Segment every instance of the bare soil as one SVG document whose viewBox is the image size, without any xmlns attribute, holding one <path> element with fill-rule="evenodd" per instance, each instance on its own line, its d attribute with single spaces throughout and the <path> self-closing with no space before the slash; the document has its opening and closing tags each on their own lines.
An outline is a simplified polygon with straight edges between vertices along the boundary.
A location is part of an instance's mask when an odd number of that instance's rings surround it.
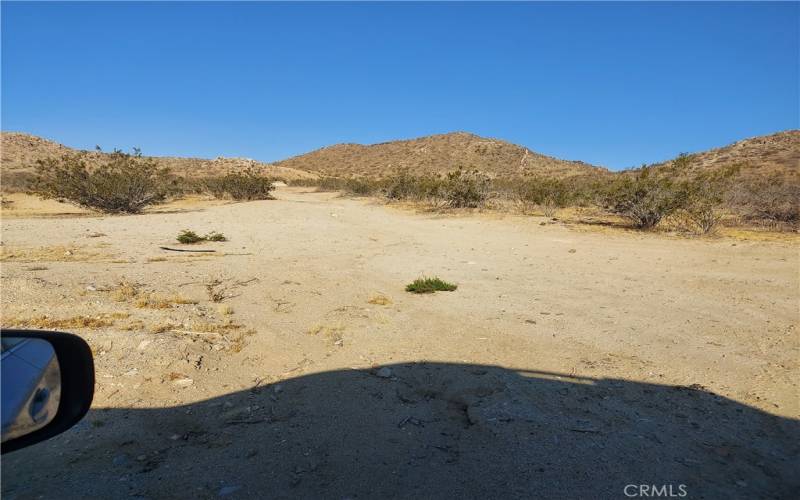
<svg viewBox="0 0 800 500">
<path fill-rule="evenodd" d="M 92 345 L 96 366 L 96 394 L 92 410 L 80 424 L 57 438 L 2 457 L 3 498 L 478 498 L 624 498 L 625 485 L 684 485 L 690 498 L 798 498 L 798 449 L 800 441 L 799 340 L 800 262 L 797 241 L 744 241 L 736 238 L 692 239 L 611 230 L 589 231 L 542 218 L 495 214 L 431 214 L 296 188 L 278 188 L 276 200 L 218 205 L 199 200 L 137 216 L 102 216 L 58 210 L 17 214 L 4 207 L 2 226 L 2 325 L 70 325 Z M 422 295 L 405 293 L 404 286 L 424 274 L 458 284 L 457 291 Z M 230 241 L 181 246 L 173 240 L 182 229 L 223 232 Z M 164 251 L 161 247 L 217 250 L 198 254 Z"/>
</svg>

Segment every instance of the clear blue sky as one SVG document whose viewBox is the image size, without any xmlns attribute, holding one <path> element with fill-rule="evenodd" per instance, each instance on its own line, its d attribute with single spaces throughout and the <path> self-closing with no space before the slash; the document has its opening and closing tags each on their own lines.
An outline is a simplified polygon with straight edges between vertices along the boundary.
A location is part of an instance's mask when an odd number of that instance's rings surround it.
<svg viewBox="0 0 800 500">
<path fill-rule="evenodd" d="M 799 77 L 800 11 L 799 3 L 411 3 L 287 4 L 265 3 L 2 3 L 2 129 L 34 133 L 78 148 L 140 146 L 146 155 L 245 156 L 270 162 L 338 142 L 370 143 L 459 130 L 505 139 L 557 157 L 577 159 L 617 169 L 670 158 L 680 152 L 708 149 L 751 136 L 800 127 Z"/>
</svg>

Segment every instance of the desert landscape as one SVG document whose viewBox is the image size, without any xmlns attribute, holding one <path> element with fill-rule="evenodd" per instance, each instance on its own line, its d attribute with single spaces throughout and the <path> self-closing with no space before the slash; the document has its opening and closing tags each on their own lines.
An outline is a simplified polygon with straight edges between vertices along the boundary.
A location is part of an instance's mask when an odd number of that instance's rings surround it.
<svg viewBox="0 0 800 500">
<path fill-rule="evenodd" d="M 798 303 L 798 237 L 795 231 L 730 227 L 703 239 L 672 230 L 640 231 L 615 223 L 593 223 L 565 208 L 557 218 L 494 208 L 451 209 L 293 185 L 285 178 L 266 200 L 238 201 L 188 193 L 133 215 L 109 215 L 19 191 L 4 194 L 2 217 L 2 325 L 76 332 L 90 343 L 96 362 L 96 394 L 91 412 L 77 427 L 51 440 L 3 458 L 2 491 L 5 498 L 334 498 L 463 496 L 546 497 L 618 497 L 626 484 L 684 484 L 691 498 L 791 498 L 800 488 L 796 475 L 800 429 Z M 417 295 L 404 290 L 415 278 L 435 276 L 457 285 L 456 290 Z M 262 168 L 281 168 L 308 182 L 321 175 L 296 160 Z M 200 235 L 221 234 L 225 240 L 182 244 L 175 240 L 186 229 Z M 542 169 L 596 168 L 547 158 Z M 798 150 L 773 154 L 791 169 Z"/>
</svg>

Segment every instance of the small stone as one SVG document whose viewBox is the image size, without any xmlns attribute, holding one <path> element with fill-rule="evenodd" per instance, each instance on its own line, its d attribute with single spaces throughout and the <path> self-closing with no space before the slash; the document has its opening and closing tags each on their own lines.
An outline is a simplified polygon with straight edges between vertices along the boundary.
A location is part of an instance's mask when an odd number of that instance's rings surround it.
<svg viewBox="0 0 800 500">
<path fill-rule="evenodd" d="M 137 350 L 142 351 L 146 349 L 152 342 L 151 340 L 144 340 L 140 342 L 137 347 Z"/>
<path fill-rule="evenodd" d="M 134 368 L 128 371 L 123 374 L 125 376 L 134 376 L 138 373 L 138 369 L 136 368 Z"/>
<path fill-rule="evenodd" d="M 169 438 L 170 440 L 175 441 L 179 440 L 182 437 L 178 434 L 172 434 Z"/>
<path fill-rule="evenodd" d="M 136 457 L 137 462 L 138 461 L 143 461 L 147 459 L 147 456 L 143 454 Z"/>
<path fill-rule="evenodd" d="M 97 289 L 95 285 L 88 285 L 86 288 L 86 290 L 92 292 L 97 291 Z"/>
<path fill-rule="evenodd" d="M 124 465 L 129 461 L 129 457 L 125 454 L 121 454 L 116 456 L 115 456 L 112 461 L 113 465 L 118 466 Z"/>
<path fill-rule="evenodd" d="M 193 379 L 186 377 L 188 378 L 180 378 L 173 381 L 172 380 L 172 384 L 178 387 L 183 387 L 183 388 L 191 386 L 193 383 Z"/>
<path fill-rule="evenodd" d="M 376 376 L 377 376 L 381 378 L 390 378 L 393 374 L 392 370 L 387 367 L 383 367 L 378 370 L 377 369 Z"/>
<path fill-rule="evenodd" d="M 273 392 L 276 394 L 281 394 L 279 393 L 283 392 L 283 385 L 281 384 L 276 384 L 273 388 Z"/>
<path fill-rule="evenodd" d="M 742 480 L 738 480 L 737 479 L 736 484 L 741 487 L 746 487 L 747 485 L 748 484 L 744 481 Z"/>
<path fill-rule="evenodd" d="M 576 249 L 571 249 L 567 252 L 572 253 L 576 253 Z"/>
<path fill-rule="evenodd" d="M 225 486 L 220 489 L 218 493 L 218 496 L 226 496 L 234 493 L 240 489 L 242 488 L 239 486 Z"/>
</svg>

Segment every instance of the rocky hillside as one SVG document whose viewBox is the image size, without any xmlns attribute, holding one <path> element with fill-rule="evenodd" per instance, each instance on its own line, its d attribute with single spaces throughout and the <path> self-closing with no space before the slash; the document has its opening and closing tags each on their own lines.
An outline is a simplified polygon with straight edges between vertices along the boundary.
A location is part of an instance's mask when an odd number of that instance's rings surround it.
<svg viewBox="0 0 800 500">
<path fill-rule="evenodd" d="M 2 147 L 0 151 L 0 173 L 4 191 L 14 190 L 24 185 L 26 179 L 32 175 L 37 160 L 77 152 L 76 150 L 52 141 L 28 134 L 15 132 L 2 132 Z M 175 174 L 188 177 L 205 177 L 218 175 L 251 167 L 261 170 L 267 175 L 287 180 L 317 177 L 313 174 L 285 167 L 268 164 L 245 158 L 230 158 L 218 157 L 214 159 L 171 157 L 154 157 L 161 166 L 168 167 Z M 87 153 L 87 160 L 90 165 L 101 161 L 106 153 L 92 151 Z"/>
<path fill-rule="evenodd" d="M 691 168 L 695 170 L 701 170 L 732 165 L 740 165 L 742 179 L 750 179 L 777 174 L 786 178 L 800 176 L 800 130 L 789 130 L 765 136 L 759 136 L 742 140 L 726 146 L 692 154 Z M 665 162 L 659 165 L 668 164 Z"/>
<path fill-rule="evenodd" d="M 435 135 L 408 140 L 401 140 L 370 145 L 352 144 L 338 144 L 277 162 L 278 166 L 315 172 L 320 174 L 336 176 L 383 177 L 404 169 L 414 174 L 446 173 L 460 167 L 477 169 L 496 176 L 541 175 L 563 177 L 607 171 L 602 168 L 578 161 L 566 161 L 534 152 L 526 148 L 502 140 L 486 138 L 463 132 Z"/>
</svg>

